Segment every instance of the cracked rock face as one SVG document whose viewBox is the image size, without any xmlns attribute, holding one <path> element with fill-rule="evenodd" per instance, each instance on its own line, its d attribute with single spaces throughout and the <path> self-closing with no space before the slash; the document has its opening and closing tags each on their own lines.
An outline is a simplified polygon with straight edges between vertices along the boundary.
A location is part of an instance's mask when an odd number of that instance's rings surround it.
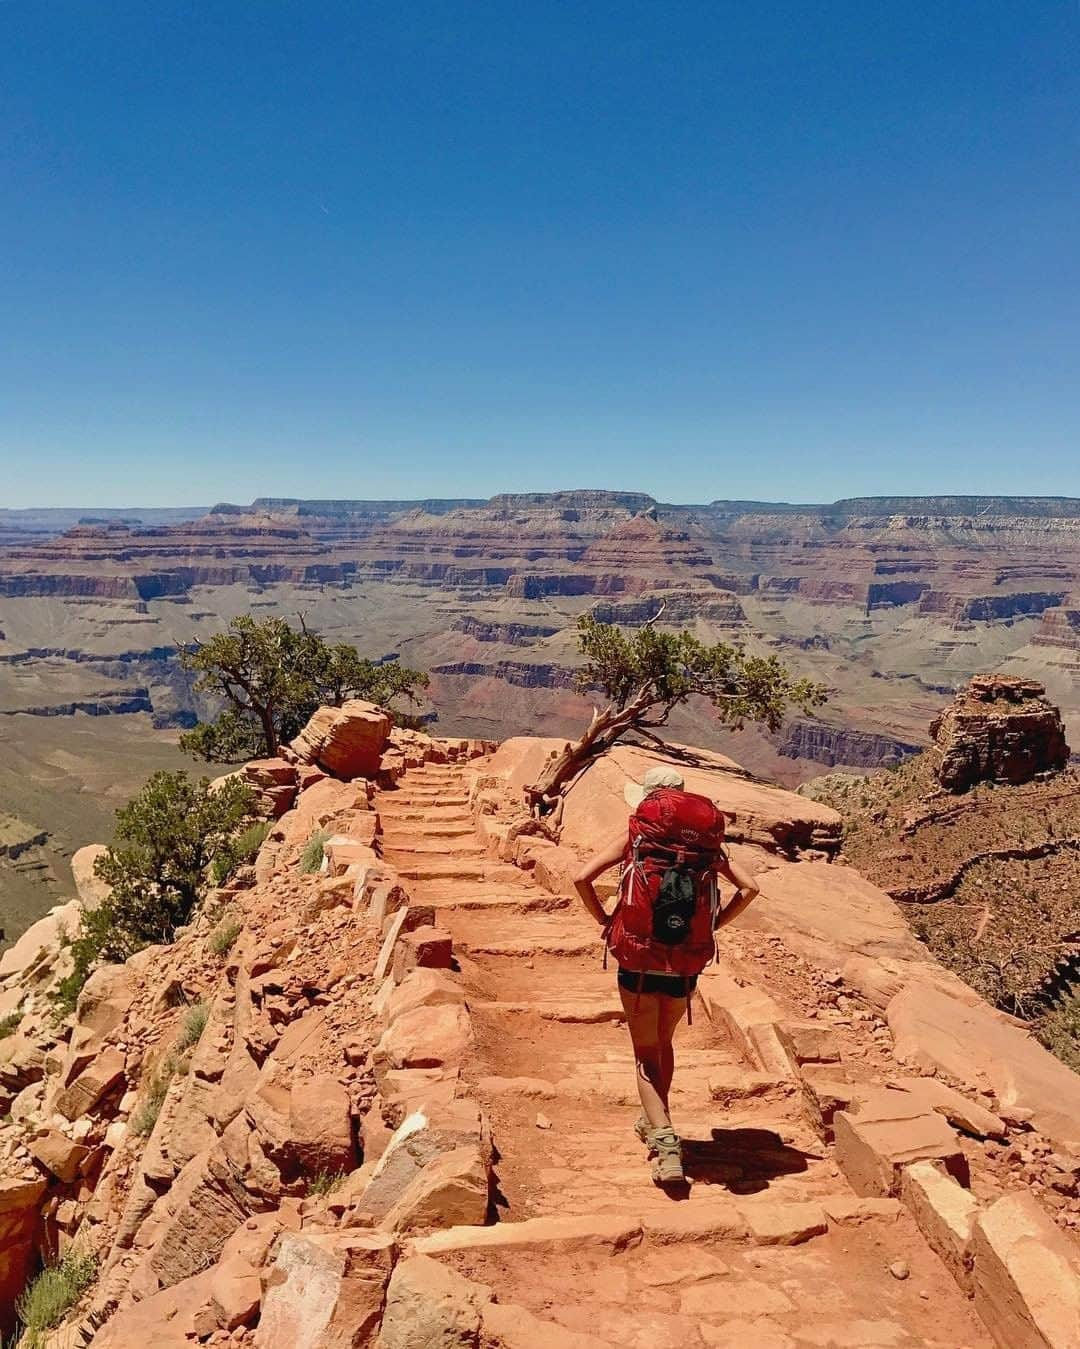
<svg viewBox="0 0 1080 1349">
<path fill-rule="evenodd" d="M 1069 752 L 1060 711 L 1046 699 L 1044 686 L 1035 681 L 998 675 L 976 675 L 954 701 L 931 725 L 931 735 L 941 754 L 936 777 L 943 788 L 960 793 L 984 781 L 1021 784 L 1043 774 L 1060 771 L 1068 764 Z"/>
</svg>

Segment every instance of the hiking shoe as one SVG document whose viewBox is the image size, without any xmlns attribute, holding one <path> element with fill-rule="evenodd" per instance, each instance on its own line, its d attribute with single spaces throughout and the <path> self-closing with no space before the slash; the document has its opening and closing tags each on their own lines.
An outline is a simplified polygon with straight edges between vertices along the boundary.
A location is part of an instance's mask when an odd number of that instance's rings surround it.
<svg viewBox="0 0 1080 1349">
<path fill-rule="evenodd" d="M 634 1129 L 635 1134 L 642 1144 L 649 1146 L 651 1145 L 652 1131 L 647 1117 L 642 1113 L 635 1122 Z"/>
<path fill-rule="evenodd" d="M 681 1141 L 672 1128 L 655 1129 L 651 1141 L 655 1156 L 652 1166 L 652 1175 L 654 1182 L 660 1185 L 677 1184 L 684 1182 L 685 1178 L 683 1169 Z"/>
</svg>

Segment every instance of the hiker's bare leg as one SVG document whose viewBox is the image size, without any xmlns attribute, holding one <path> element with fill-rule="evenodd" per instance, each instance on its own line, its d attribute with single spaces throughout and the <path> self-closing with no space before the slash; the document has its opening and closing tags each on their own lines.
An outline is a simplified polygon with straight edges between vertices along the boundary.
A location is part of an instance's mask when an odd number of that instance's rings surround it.
<svg viewBox="0 0 1080 1349">
<path fill-rule="evenodd" d="M 660 1051 L 660 1082 L 659 1093 L 665 1105 L 665 1110 L 669 1110 L 669 1098 L 674 1070 L 674 1057 L 673 1040 L 676 1029 L 686 1013 L 687 1004 L 685 999 L 666 996 L 660 996 L 658 1000 L 660 1004 L 658 1016 L 658 1024 Z"/>
<path fill-rule="evenodd" d="M 620 994 L 635 1055 L 637 1085 L 643 1111 L 652 1129 L 670 1127 L 671 1123 L 667 1107 L 667 1090 L 670 1085 L 670 1077 L 665 1087 L 663 1079 L 663 1057 L 660 1039 L 661 1003 L 664 999 L 659 994 L 641 994 L 619 987 Z"/>
</svg>

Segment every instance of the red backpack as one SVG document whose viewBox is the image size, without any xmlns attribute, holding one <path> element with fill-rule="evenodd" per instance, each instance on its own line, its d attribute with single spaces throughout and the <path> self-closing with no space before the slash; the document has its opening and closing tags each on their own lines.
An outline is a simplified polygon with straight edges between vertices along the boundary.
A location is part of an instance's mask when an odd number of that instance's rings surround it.
<svg viewBox="0 0 1080 1349">
<path fill-rule="evenodd" d="M 714 930 L 717 902 L 714 868 L 724 858 L 724 815 L 709 798 L 679 789 L 661 788 L 650 793 L 631 816 L 617 903 L 606 937 L 607 946 L 621 967 L 632 970 L 665 973 L 683 977 L 698 975 L 715 956 Z"/>
</svg>

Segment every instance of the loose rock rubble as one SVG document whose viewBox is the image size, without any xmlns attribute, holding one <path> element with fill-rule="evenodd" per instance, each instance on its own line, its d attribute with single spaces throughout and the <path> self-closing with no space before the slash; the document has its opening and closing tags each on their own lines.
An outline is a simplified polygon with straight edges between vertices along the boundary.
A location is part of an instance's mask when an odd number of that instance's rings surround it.
<svg viewBox="0 0 1080 1349">
<path fill-rule="evenodd" d="M 1009 1065 L 1017 1090 L 996 1092 L 947 1069 L 955 1060 L 893 1010 L 912 988 L 960 997 L 950 980 L 889 917 L 891 902 L 852 871 L 820 860 L 829 814 L 777 789 L 755 789 L 734 769 L 710 768 L 711 795 L 738 794 L 752 823 L 738 849 L 763 880 L 759 911 L 724 937 L 722 959 L 701 978 L 693 1022 L 680 1033 L 673 1113 L 684 1136 L 690 1185 L 679 1203 L 654 1188 L 632 1126 L 637 1110 L 632 1064 L 612 972 L 601 967 L 597 930 L 569 893 L 568 876 L 589 840 L 619 821 L 609 785 L 574 787 L 558 835 L 523 812 L 515 776 L 540 741 L 488 745 L 393 731 L 372 761 L 369 711 L 347 712 L 358 738 L 322 712 L 285 758 L 246 766 L 275 822 L 250 872 L 213 894 L 179 940 L 93 974 L 68 1025 L 53 1027 L 44 994 L 65 963 L 52 928 L 31 938 L 0 989 L 23 1014 L 17 1033 L 0 1042 L 0 1085 L 10 1112 L 0 1136 L 0 1290 L 7 1307 L 39 1259 L 76 1245 L 97 1255 L 99 1278 L 63 1327 L 68 1342 L 108 1349 L 247 1343 L 266 1349 L 417 1346 L 800 1345 L 1056 1346 L 1080 1343 L 1077 1245 L 1066 1230 L 1076 1196 L 1076 1162 L 1058 1098 L 1037 1130 L 1024 1094 L 1044 1082 L 1025 1053 Z M 322 872 L 302 875 L 298 859 L 314 829 L 327 835 Z M 196 1003 L 207 1009 L 201 1036 L 186 1044 L 184 1023 Z M 231 923 L 240 933 L 223 955 L 210 937 Z M 1036 1268 L 1026 1256 L 1033 1241 L 1049 1254 Z M 1038 1197 L 1025 1191 L 1035 1168 L 1045 1179 Z"/>
</svg>

